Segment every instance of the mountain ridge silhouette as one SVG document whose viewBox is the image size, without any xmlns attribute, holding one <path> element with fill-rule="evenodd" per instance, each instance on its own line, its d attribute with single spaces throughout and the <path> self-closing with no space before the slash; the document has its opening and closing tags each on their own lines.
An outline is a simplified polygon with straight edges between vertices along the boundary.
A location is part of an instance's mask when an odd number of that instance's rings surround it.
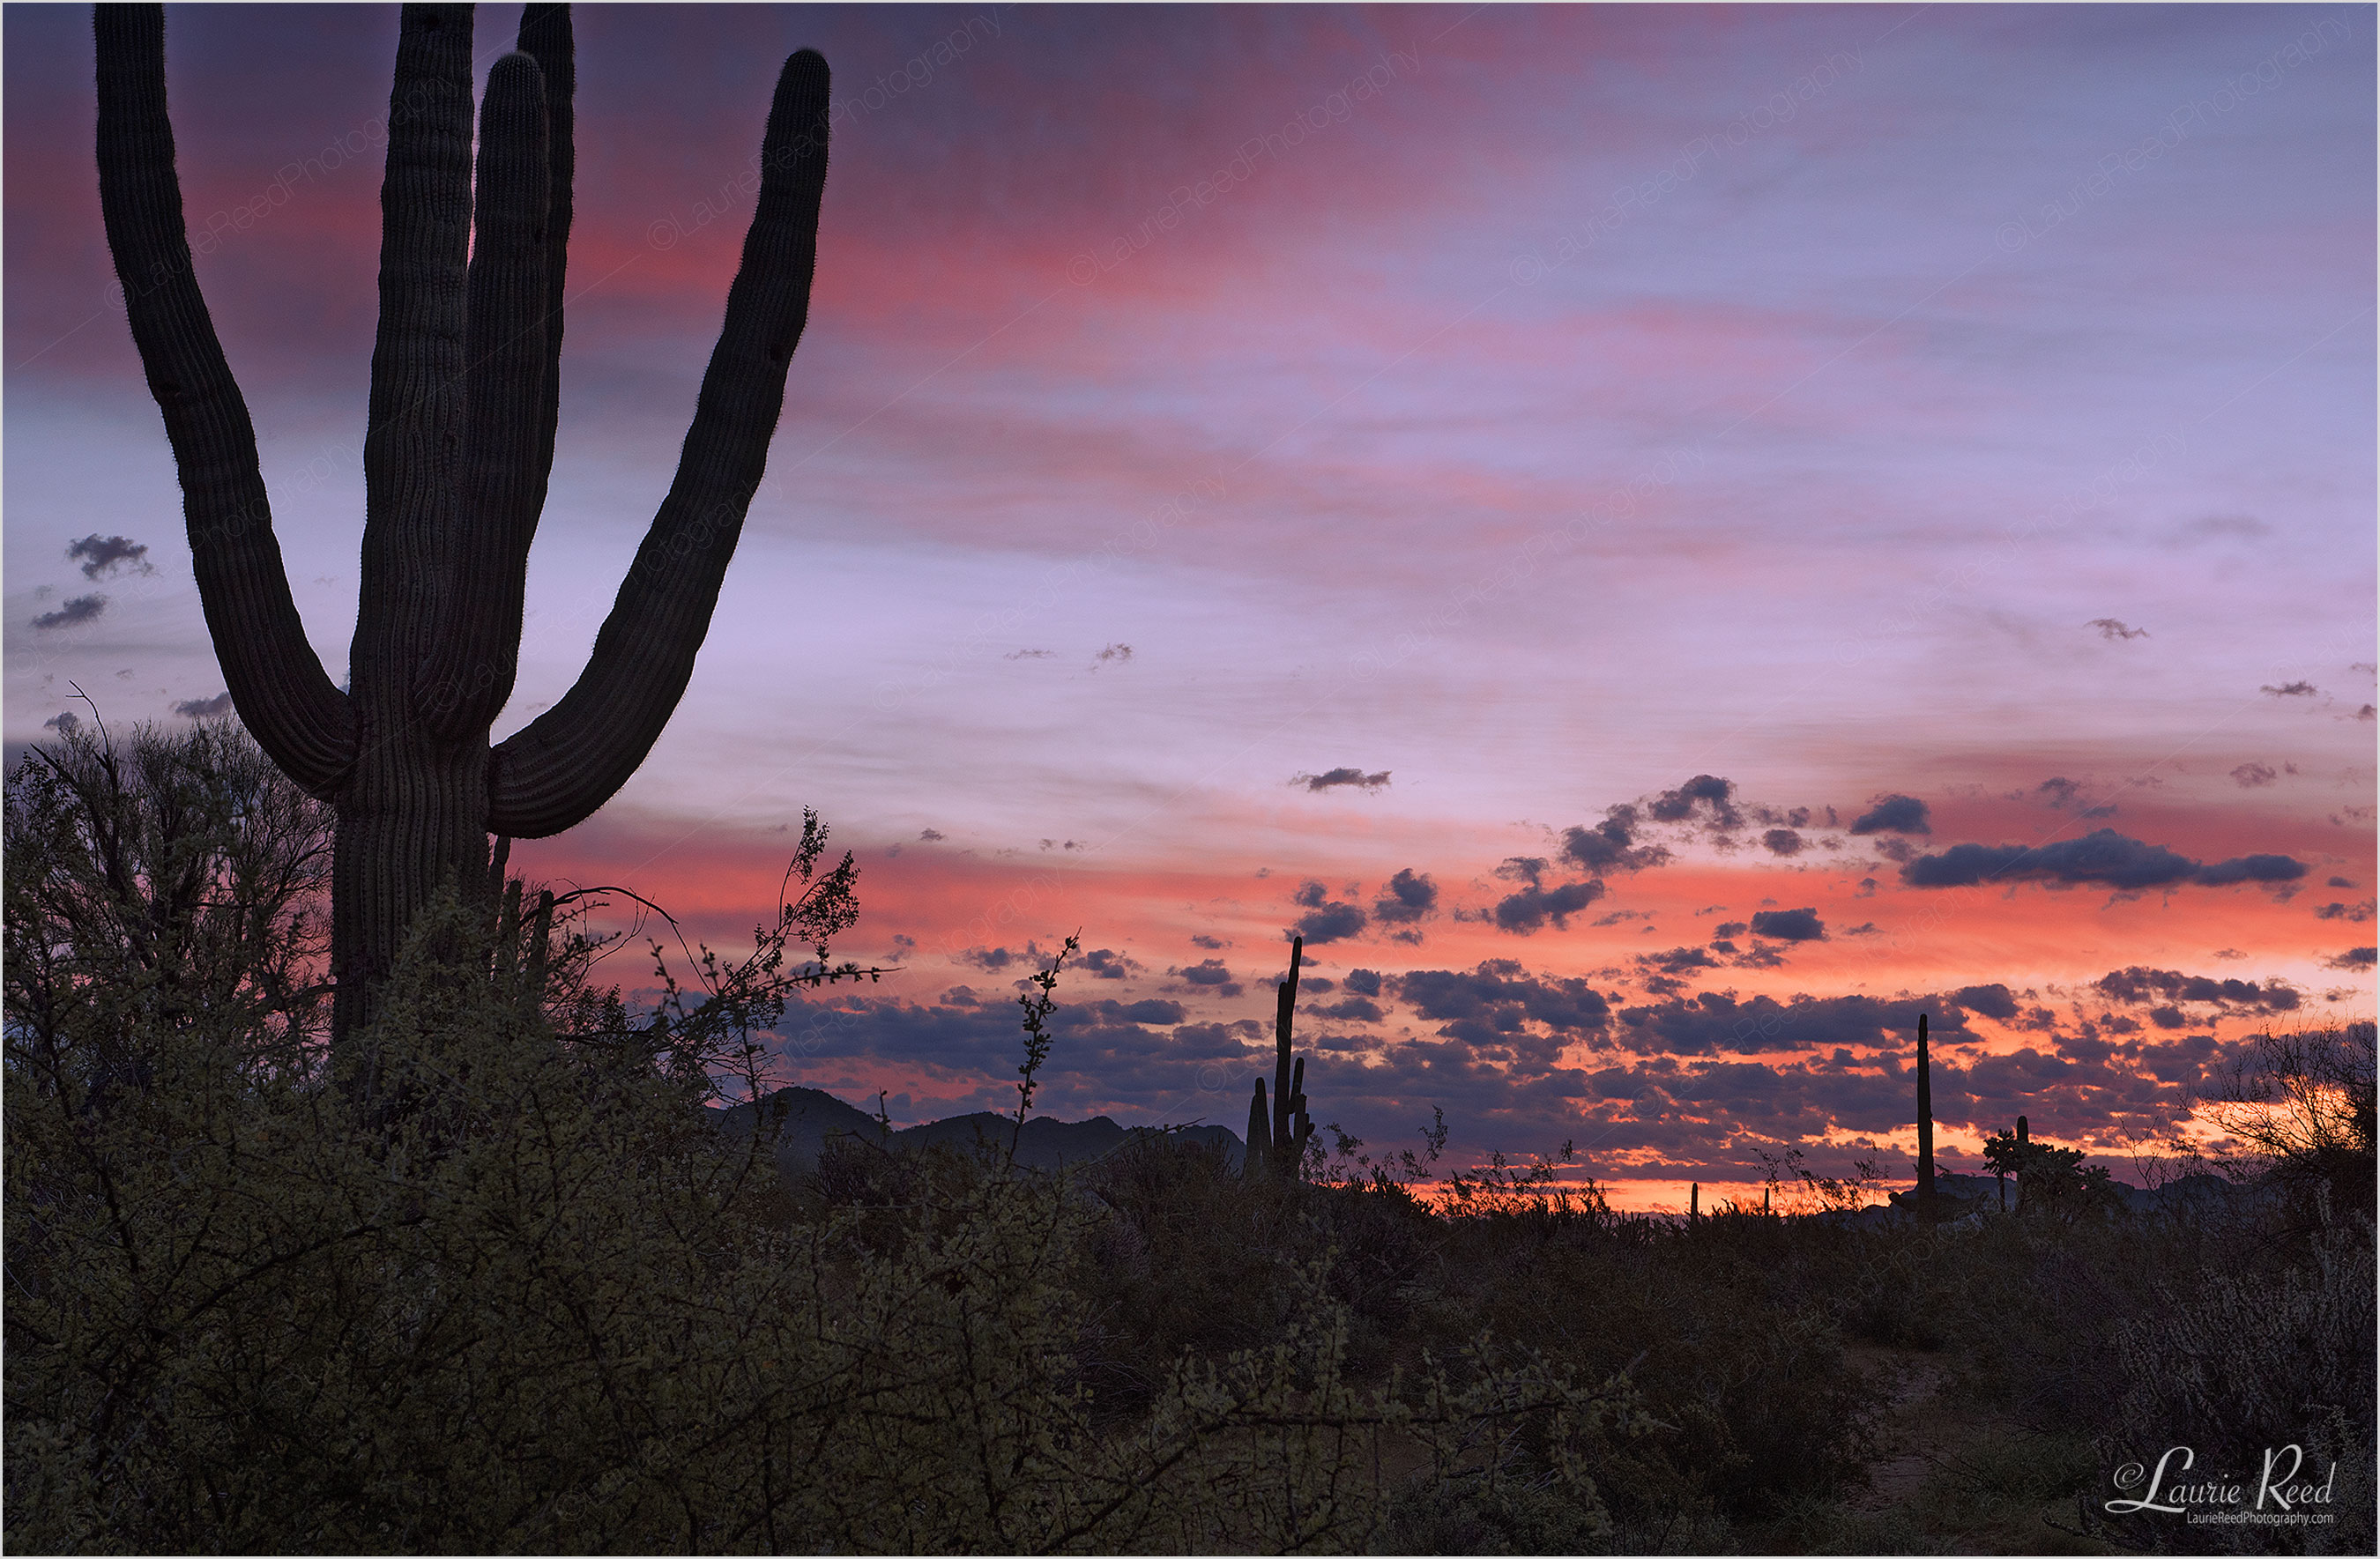
<svg viewBox="0 0 2380 1559">
<path fill-rule="evenodd" d="M 1019 1133 L 1012 1116 L 992 1112 L 976 1112 L 894 1130 L 888 1136 L 876 1117 L 822 1090 L 795 1085 L 775 1090 L 760 1105 L 778 1118 L 775 1154 L 781 1171 L 790 1176 L 812 1171 L 828 1138 L 840 1133 L 904 1152 L 944 1144 L 965 1151 L 980 1140 L 1006 1143 L 1014 1136 L 1016 1164 L 1043 1170 L 1092 1162 L 1140 1138 L 1168 1134 L 1222 1148 L 1230 1164 L 1236 1168 L 1245 1152 L 1241 1137 L 1223 1126 L 1204 1125 L 1177 1128 L 1124 1127 L 1104 1114 L 1082 1121 L 1063 1121 L 1049 1117 L 1029 1117 Z M 740 1134 L 751 1131 L 758 1113 L 754 1105 L 747 1102 L 716 1110 L 720 1128 Z"/>
</svg>

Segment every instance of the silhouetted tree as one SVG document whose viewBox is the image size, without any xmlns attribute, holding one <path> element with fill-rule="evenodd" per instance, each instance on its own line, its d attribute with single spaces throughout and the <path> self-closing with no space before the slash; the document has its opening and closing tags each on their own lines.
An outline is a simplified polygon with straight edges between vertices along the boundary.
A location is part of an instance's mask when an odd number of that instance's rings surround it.
<svg viewBox="0 0 2380 1559">
<path fill-rule="evenodd" d="M 376 335 L 364 456 L 367 516 L 348 691 L 334 686 L 306 638 L 279 557 L 250 420 L 193 275 L 167 112 L 162 8 L 152 6 L 96 6 L 101 201 L 134 338 L 175 452 L 204 614 L 238 714 L 276 765 L 336 812 L 332 938 L 334 1041 L 365 1023 L 415 914 L 447 880 L 478 904 L 493 898 L 488 837 L 546 837 L 578 824 L 614 793 L 649 753 L 684 691 L 766 457 L 808 306 L 827 157 L 829 73 L 820 55 L 802 50 L 783 65 L 767 122 L 757 209 L 675 477 L 575 687 L 527 728 L 492 747 L 489 729 L 515 687 L 528 554 L 546 494 L 555 441 L 565 252 L 572 209 L 574 64 L 568 7 L 529 6 L 514 52 L 494 64 L 480 113 L 476 186 L 472 160 L 472 7 L 405 6 L 389 116 Z"/>
<path fill-rule="evenodd" d="M 224 719 L 177 730 L 139 726 L 120 747 L 101 721 L 63 731 L 57 741 L 34 745 L 6 782 L 5 951 L 0 993 L 13 1053 L 32 1075 L 76 1071 L 95 1102 L 145 1083 L 151 1063 L 135 1036 L 204 1033 L 266 1064 L 299 1063 L 322 1034 L 324 937 L 334 822 L 329 806 L 298 791 L 235 723 Z"/>
<path fill-rule="evenodd" d="M 2213 1081 L 2203 1095 L 2213 1121 L 2244 1147 L 2244 1153 L 2226 1164 L 2236 1169 L 2268 1171 L 2301 1190 L 2326 1184 L 2342 1205 L 2372 1210 L 2375 1195 L 2375 1024 L 2365 1021 L 2255 1036 L 2248 1052 Z"/>
</svg>

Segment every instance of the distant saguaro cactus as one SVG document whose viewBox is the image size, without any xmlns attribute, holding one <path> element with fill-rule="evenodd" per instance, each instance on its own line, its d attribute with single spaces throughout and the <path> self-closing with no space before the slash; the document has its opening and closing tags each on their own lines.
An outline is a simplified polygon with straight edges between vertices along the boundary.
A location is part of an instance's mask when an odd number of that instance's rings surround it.
<svg viewBox="0 0 2380 1559">
<path fill-rule="evenodd" d="M 167 108 L 161 6 L 96 6 L 99 175 L 104 224 L 137 346 L 181 475 L 197 586 L 235 708 L 276 765 L 336 812 L 333 923 L 335 1038 L 367 1022 L 410 922 L 444 881 L 494 913 L 489 836 L 543 838 L 582 822 L 621 787 L 650 750 L 686 688 L 765 460 L 808 308 L 827 157 L 829 69 L 807 49 L 783 66 L 766 125 L 758 204 L 674 478 L 574 688 L 535 721 L 492 748 L 489 730 L 516 685 L 528 554 L 546 497 L 555 444 L 565 266 L 572 214 L 574 53 L 568 6 L 527 6 L 516 51 L 494 63 L 480 113 L 474 184 L 471 6 L 404 7 L 389 118 L 376 336 L 364 451 L 366 523 L 348 691 L 334 685 L 308 641 L 286 582 L 247 406 L 226 362 L 192 269 Z"/>
<path fill-rule="evenodd" d="M 2031 1151 L 2027 1118 L 2020 1114 L 2013 1132 L 1998 1132 L 1986 1139 L 1983 1157 L 1995 1175 L 2000 1212 L 2007 1212 L 2007 1177 L 2011 1174 L 2020 1175 L 2020 1192 L 2022 1196 L 2022 1173 Z"/>
<path fill-rule="evenodd" d="M 1916 1193 L 1921 1216 L 1931 1218 L 1936 1211 L 1934 1123 L 1931 1109 L 1927 1016 L 1920 1013 L 1917 1025 L 1916 1067 L 1918 1158 Z"/>
<path fill-rule="evenodd" d="M 1277 1068 L 1270 1111 L 1267 1110 L 1267 1094 L 1261 1076 L 1255 1082 L 1244 1172 L 1252 1178 L 1268 1168 L 1282 1178 L 1297 1178 L 1302 1173 L 1305 1151 L 1315 1132 L 1303 1087 L 1304 1057 L 1293 1057 L 1293 1016 L 1302 961 L 1302 936 L 1293 938 L 1293 955 L 1287 978 L 1279 983 L 1277 999 Z"/>
</svg>

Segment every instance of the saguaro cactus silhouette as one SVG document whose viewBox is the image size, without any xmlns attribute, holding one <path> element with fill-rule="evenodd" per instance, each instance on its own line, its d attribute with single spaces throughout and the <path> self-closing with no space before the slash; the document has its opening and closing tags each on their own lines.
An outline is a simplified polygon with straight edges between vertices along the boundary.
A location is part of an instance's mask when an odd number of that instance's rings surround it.
<svg viewBox="0 0 2380 1559">
<path fill-rule="evenodd" d="M 1304 1057 L 1293 1058 L 1293 1021 L 1302 958 L 1302 937 L 1295 937 L 1288 976 L 1279 984 L 1277 1000 L 1277 1070 L 1269 1113 L 1262 1077 L 1257 1078 L 1251 1103 L 1245 1173 L 1252 1178 L 1268 1169 L 1283 1178 L 1296 1178 L 1302 1174 L 1305 1152 L 1315 1131 L 1303 1088 Z"/>
<path fill-rule="evenodd" d="M 527 728 L 492 747 L 489 730 L 516 683 L 528 556 L 554 456 L 565 253 L 572 214 L 574 54 L 567 6 L 528 6 L 515 51 L 493 66 L 480 115 L 474 188 L 471 6 L 406 6 L 391 96 L 379 280 L 380 318 L 370 371 L 360 596 L 346 692 L 334 684 L 307 640 L 286 582 L 248 413 L 192 271 L 167 108 L 162 7 L 96 6 L 99 169 L 103 218 L 137 346 L 175 453 L 203 611 L 239 717 L 283 770 L 337 811 L 334 894 L 334 1037 L 364 1023 L 413 915 L 444 880 L 476 900 L 494 896 L 488 838 L 552 836 L 585 819 L 615 792 L 647 755 L 684 692 L 763 465 L 807 313 L 827 157 L 829 76 L 823 58 L 806 49 L 785 61 L 768 116 L 757 206 L 675 477 L 574 688 Z"/>
<path fill-rule="evenodd" d="M 1934 1127 L 1931 1106 L 1927 1016 L 1918 1015 L 1916 1051 L 1917 1130 L 1918 1152 L 1916 1198 L 1921 1217 L 1931 1218 L 1936 1211 Z"/>
</svg>

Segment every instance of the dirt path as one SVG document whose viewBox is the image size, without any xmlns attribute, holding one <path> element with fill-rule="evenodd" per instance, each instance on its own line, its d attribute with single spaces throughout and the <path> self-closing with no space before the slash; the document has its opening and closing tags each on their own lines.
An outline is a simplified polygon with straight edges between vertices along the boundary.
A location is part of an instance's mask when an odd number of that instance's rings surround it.
<svg viewBox="0 0 2380 1559">
<path fill-rule="evenodd" d="M 1848 1510 L 1888 1529 L 1917 1529 L 1964 1553 L 2113 1553 L 2106 1544 L 2072 1535 L 2078 1521 L 2070 1493 L 2051 1497 L 2059 1449 L 2003 1411 L 1976 1403 L 1961 1387 L 1949 1355 L 1870 1344 L 1854 1344 L 1846 1350 L 1851 1362 L 1875 1384 L 1887 1405 L 1877 1420 L 1876 1459 L 1870 1464 L 1870 1485 L 1848 1502 Z"/>
<path fill-rule="evenodd" d="M 1911 1505 L 1921 1489 L 1948 1434 L 1967 1427 L 1961 1440 L 1990 1427 L 1982 1423 L 1961 1426 L 1942 1411 L 1941 1396 L 1949 1372 L 1938 1358 L 1912 1349 L 1861 1343 L 1846 1349 L 1852 1362 L 1877 1386 L 1888 1403 L 1878 1422 L 1878 1458 L 1870 1464 L 1870 1487 L 1851 1502 L 1853 1509 L 1872 1514 Z"/>
</svg>

